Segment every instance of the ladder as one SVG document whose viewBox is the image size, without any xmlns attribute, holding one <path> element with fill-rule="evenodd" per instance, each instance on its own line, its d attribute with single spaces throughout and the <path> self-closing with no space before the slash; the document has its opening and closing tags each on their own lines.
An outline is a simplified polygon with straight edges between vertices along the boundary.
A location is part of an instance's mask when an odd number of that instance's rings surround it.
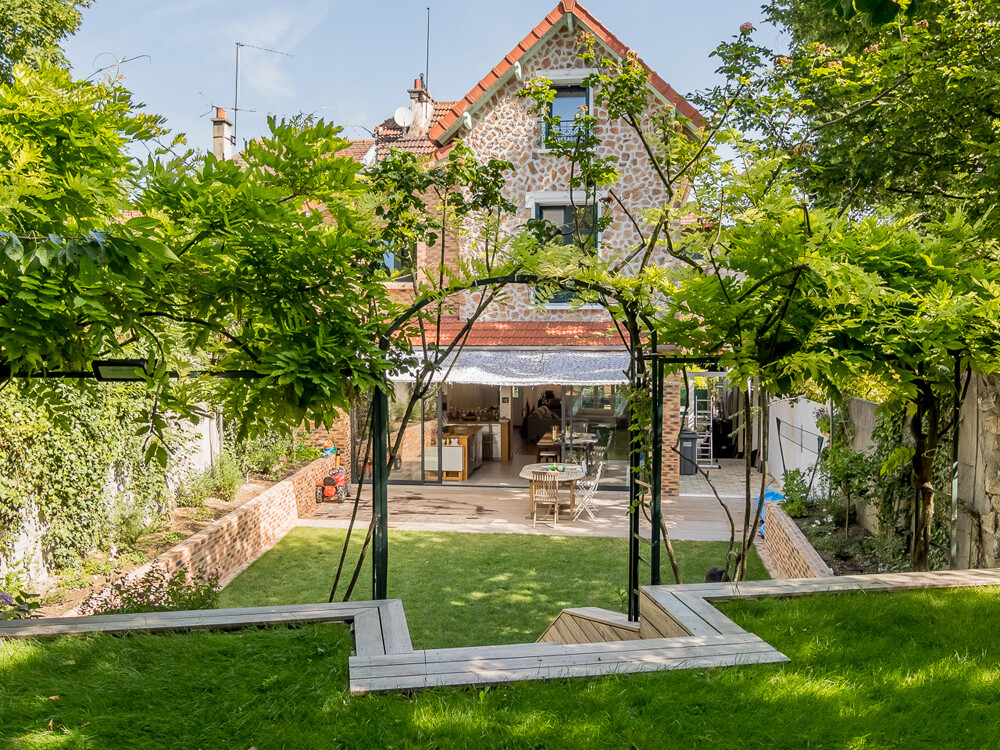
<svg viewBox="0 0 1000 750">
<path fill-rule="evenodd" d="M 695 396 L 694 424 L 693 429 L 698 435 L 696 450 L 697 465 L 702 468 L 719 468 L 714 459 L 712 427 L 712 417 L 714 410 L 714 392 L 711 388 L 703 393 L 696 391 Z"/>
</svg>

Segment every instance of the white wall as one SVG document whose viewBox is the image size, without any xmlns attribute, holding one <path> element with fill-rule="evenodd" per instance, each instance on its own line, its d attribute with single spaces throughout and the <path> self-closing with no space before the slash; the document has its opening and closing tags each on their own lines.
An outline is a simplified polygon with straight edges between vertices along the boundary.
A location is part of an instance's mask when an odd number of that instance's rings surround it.
<svg viewBox="0 0 1000 750">
<path fill-rule="evenodd" d="M 807 484 L 818 459 L 818 438 L 820 431 L 816 424 L 816 410 L 821 409 L 825 412 L 826 407 L 822 404 L 801 397 L 770 402 L 769 447 L 769 473 L 780 482 L 784 471 L 798 469 L 802 471 Z M 815 492 L 818 482 L 818 476 L 813 488 Z M 779 419 L 781 426 L 779 438 Z"/>
<path fill-rule="evenodd" d="M 213 415 L 203 419 L 196 425 L 186 425 L 182 427 L 194 436 L 191 447 L 191 453 L 187 457 L 186 467 L 190 469 L 204 470 L 210 468 L 218 458 L 222 451 L 223 427 L 221 415 Z"/>
</svg>

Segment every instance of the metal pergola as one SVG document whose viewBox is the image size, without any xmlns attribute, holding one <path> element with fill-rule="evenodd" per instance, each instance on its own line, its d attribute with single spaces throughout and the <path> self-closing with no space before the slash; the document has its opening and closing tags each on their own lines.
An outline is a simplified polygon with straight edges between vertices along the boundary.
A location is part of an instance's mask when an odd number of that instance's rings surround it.
<svg viewBox="0 0 1000 750">
<path fill-rule="evenodd" d="M 642 449 L 642 436 L 638 426 L 641 422 L 634 401 L 630 405 L 629 440 L 629 495 L 628 620 L 636 622 L 639 618 L 641 576 L 640 565 L 649 568 L 649 585 L 660 585 L 661 539 L 661 495 L 663 440 L 663 407 L 665 362 L 676 364 L 715 362 L 715 359 L 678 357 L 657 352 L 656 335 L 650 324 L 652 353 L 642 355 L 650 364 L 650 373 L 637 384 L 634 359 L 630 365 L 629 382 L 650 390 L 652 410 L 651 423 L 652 438 L 649 459 L 652 463 L 648 483 L 640 479 L 646 457 Z M 388 481 L 390 472 L 389 457 L 389 382 L 384 378 L 374 395 L 372 406 L 372 486 L 373 518 L 372 541 L 372 598 L 376 600 L 388 599 Z M 388 347 L 388 337 L 400 329 L 405 322 L 428 303 L 424 302 L 416 305 L 395 321 L 381 341 L 383 351 Z M 641 535 L 640 523 L 644 504 L 641 499 L 648 492 L 651 530 L 649 540 Z M 534 283 L 536 277 L 520 276 L 483 280 L 475 286 L 500 283 Z M 648 545 L 648 557 L 643 557 L 643 545 Z"/>
</svg>

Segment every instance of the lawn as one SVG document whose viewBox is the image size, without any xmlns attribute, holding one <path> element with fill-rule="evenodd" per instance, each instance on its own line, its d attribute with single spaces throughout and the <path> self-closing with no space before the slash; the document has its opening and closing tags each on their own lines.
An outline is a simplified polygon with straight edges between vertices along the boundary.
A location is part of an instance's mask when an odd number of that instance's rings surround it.
<svg viewBox="0 0 1000 750">
<path fill-rule="evenodd" d="M 967 750 L 996 748 L 1000 730 L 1000 589 L 990 588 L 814 596 L 724 604 L 725 612 L 789 656 L 791 663 L 512 685 L 487 689 L 440 689 L 412 695 L 352 697 L 347 693 L 347 658 L 353 643 L 347 628 L 336 624 L 225 633 L 74 637 L 49 640 L 0 642 L 0 748 L 258 748 L 620 748 L 855 748 L 867 750 L 916 747 Z M 543 626 L 550 608 L 587 603 L 615 605 L 622 550 L 613 540 L 543 540 L 574 555 L 575 564 L 558 568 L 534 538 L 394 533 L 392 588 L 406 603 L 411 625 L 426 645 L 447 642 L 421 615 L 418 593 L 452 603 L 446 631 L 469 637 L 459 626 L 478 621 L 475 631 L 500 640 Z M 301 529 L 245 574 L 223 604 L 259 589 L 255 602 L 317 599 L 302 582 L 317 578 L 317 591 L 325 589 L 335 537 L 328 532 Z M 544 570 L 517 587 L 509 582 L 529 570 Z M 699 548 L 683 546 L 680 553 L 691 560 Z M 600 598 L 579 602 L 583 591 Z M 488 572 L 499 580 L 484 584 Z"/>
<path fill-rule="evenodd" d="M 624 612 L 627 580 L 627 539 L 390 531 L 389 596 L 402 599 L 415 649 L 535 641 L 564 607 L 596 606 Z M 260 558 L 222 592 L 218 607 L 233 607 L 326 602 L 346 532 L 339 530 L 297 527 L 270 551 Z M 685 582 L 702 582 L 706 571 L 724 560 L 726 544 L 710 542 L 674 542 Z M 371 598 L 371 567 L 364 568 L 355 590 L 354 600 Z M 749 566 L 750 578 L 768 577 L 755 552 Z M 664 551 L 664 577 L 670 574 Z"/>
</svg>

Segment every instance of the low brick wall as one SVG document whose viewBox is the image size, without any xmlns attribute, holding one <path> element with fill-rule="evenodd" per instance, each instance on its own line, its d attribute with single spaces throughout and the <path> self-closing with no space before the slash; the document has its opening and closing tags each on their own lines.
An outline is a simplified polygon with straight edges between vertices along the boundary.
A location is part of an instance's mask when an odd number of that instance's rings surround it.
<svg viewBox="0 0 1000 750">
<path fill-rule="evenodd" d="M 765 523 L 764 546 L 775 570 L 771 571 L 773 576 L 783 578 L 828 577 L 833 575 L 831 570 L 812 546 L 798 527 L 777 502 L 766 501 L 765 506 Z"/>
<path fill-rule="evenodd" d="M 201 571 L 218 573 L 221 585 L 225 585 L 261 555 L 272 547 L 303 518 L 311 517 L 315 511 L 315 485 L 335 467 L 335 458 L 322 458 L 308 465 L 295 474 L 279 482 L 253 499 L 129 574 L 129 579 L 139 578 L 154 567 L 162 567 L 171 572 L 182 569 L 192 572 Z M 80 614 L 77 608 L 63 616 L 74 616 Z"/>
</svg>

